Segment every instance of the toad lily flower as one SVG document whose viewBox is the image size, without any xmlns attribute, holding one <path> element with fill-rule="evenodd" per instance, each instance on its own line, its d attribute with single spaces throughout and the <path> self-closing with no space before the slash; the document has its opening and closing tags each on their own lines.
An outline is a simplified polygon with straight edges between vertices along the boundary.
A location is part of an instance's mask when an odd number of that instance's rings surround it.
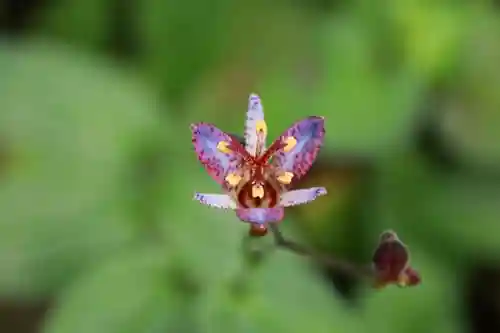
<svg viewBox="0 0 500 333">
<path fill-rule="evenodd" d="M 296 190 L 290 190 L 291 179 L 298 180 L 306 174 L 316 158 L 324 139 L 324 118 L 314 116 L 306 118 L 294 124 L 281 135 L 266 149 L 267 127 L 259 95 L 251 94 L 249 98 L 249 102 L 244 135 L 245 145 L 241 144 L 236 138 L 207 123 L 191 124 L 192 139 L 198 158 L 207 171 L 222 188 L 225 194 L 206 194 L 196 193 L 194 199 L 205 205 L 223 209 L 233 209 L 241 221 L 251 223 L 251 234 L 265 235 L 267 231 L 267 224 L 283 221 L 285 207 L 307 203 L 326 193 L 326 189 L 322 187 Z"/>
</svg>

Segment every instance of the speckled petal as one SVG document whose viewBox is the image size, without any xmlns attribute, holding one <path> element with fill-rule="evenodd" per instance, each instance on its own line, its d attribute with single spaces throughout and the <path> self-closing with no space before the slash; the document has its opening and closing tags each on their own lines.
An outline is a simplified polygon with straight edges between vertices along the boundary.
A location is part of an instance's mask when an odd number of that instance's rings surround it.
<svg viewBox="0 0 500 333">
<path fill-rule="evenodd" d="M 258 122 L 264 122 L 264 114 L 262 104 L 259 96 L 255 94 L 251 94 L 249 98 L 248 109 L 246 117 L 245 129 L 244 134 L 246 145 L 246 150 L 252 155 L 256 155 L 257 146 L 259 143 L 264 151 L 266 143 L 265 142 L 267 133 L 263 133 L 262 135 L 258 135 L 256 126 Z"/>
<path fill-rule="evenodd" d="M 195 193 L 194 199 L 205 205 L 207 205 L 215 208 L 226 209 L 236 209 L 236 204 L 228 195 L 220 194 L 209 194 Z"/>
<path fill-rule="evenodd" d="M 314 162 L 319 152 L 320 148 L 323 143 L 325 133 L 324 122 L 324 118 L 314 116 L 301 120 L 293 125 L 277 139 L 283 141 L 292 136 L 296 141 L 295 146 L 290 150 L 287 153 L 284 148 L 279 149 L 274 155 L 274 159 L 273 163 L 279 168 L 287 172 L 293 172 L 295 179 L 299 179 L 307 173 Z"/>
<path fill-rule="evenodd" d="M 280 206 L 286 207 L 309 203 L 316 199 L 317 197 L 328 194 L 324 187 L 312 187 L 314 188 L 294 190 L 282 194 L 281 199 Z"/>
<path fill-rule="evenodd" d="M 208 172 L 219 184 L 224 185 L 225 179 L 228 174 L 237 171 L 240 165 L 241 165 L 242 159 L 241 155 L 231 151 L 227 153 L 224 153 L 218 150 L 217 145 L 222 141 L 229 143 L 234 146 L 244 150 L 240 143 L 233 139 L 233 137 L 227 134 L 211 124 L 205 123 L 191 124 L 192 136 L 192 141 L 198 158 Z"/>
<path fill-rule="evenodd" d="M 244 222 L 254 223 L 259 224 L 280 222 L 284 217 L 284 207 L 275 207 L 273 208 L 251 208 L 245 209 L 241 208 L 236 210 L 237 215 L 240 220 Z"/>
</svg>

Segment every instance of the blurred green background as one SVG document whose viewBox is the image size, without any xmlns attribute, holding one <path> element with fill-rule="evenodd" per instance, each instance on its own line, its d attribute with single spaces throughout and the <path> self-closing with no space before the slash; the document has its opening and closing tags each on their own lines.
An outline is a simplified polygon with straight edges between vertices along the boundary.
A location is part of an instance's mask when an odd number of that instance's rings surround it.
<svg viewBox="0 0 500 333">
<path fill-rule="evenodd" d="M 282 332 L 411 333 L 500 332 L 500 134 L 500 5 L 499 1 L 335 0 L 211 0 L 2 0 L 0 4 L 0 333 L 157 333 L 271 333 Z M 227 131 L 242 134 L 249 93 L 261 94 L 272 139 L 299 118 L 311 115 L 326 116 L 327 138 L 319 159 L 302 185 L 326 186 L 330 194 L 311 204 L 289 210 L 282 229 L 285 236 L 324 252 L 359 263 L 369 263 L 380 232 L 392 227 L 411 249 L 412 264 L 424 278 L 420 286 L 404 289 L 390 287 L 376 292 L 343 273 L 282 250 L 270 250 L 258 267 L 249 266 L 242 250 L 242 239 L 249 229 L 231 213 L 209 209 L 191 200 L 194 191 L 216 192 L 220 189 L 201 168 L 191 148 L 189 123 L 208 121 Z M 271 244 L 268 236 L 258 246 Z"/>
</svg>

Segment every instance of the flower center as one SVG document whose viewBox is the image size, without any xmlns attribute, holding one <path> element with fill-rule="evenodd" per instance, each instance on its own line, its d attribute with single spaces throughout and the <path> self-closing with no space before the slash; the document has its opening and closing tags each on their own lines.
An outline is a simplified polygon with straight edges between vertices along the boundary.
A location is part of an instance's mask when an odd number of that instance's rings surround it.
<svg viewBox="0 0 500 333">
<path fill-rule="evenodd" d="M 237 195 L 239 204 L 245 208 L 270 208 L 276 206 L 278 202 L 278 198 L 279 194 L 277 190 L 267 181 L 259 182 L 248 181 L 241 189 Z"/>
</svg>

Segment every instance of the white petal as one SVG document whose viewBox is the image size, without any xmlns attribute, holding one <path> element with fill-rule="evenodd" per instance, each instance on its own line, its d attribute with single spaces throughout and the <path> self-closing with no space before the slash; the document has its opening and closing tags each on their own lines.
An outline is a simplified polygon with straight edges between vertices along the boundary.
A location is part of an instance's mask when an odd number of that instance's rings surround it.
<svg viewBox="0 0 500 333">
<path fill-rule="evenodd" d="M 195 193 L 194 199 L 205 205 L 207 205 L 215 208 L 226 209 L 236 209 L 236 204 L 228 195 L 220 194 L 209 194 Z"/>
<path fill-rule="evenodd" d="M 327 194 L 326 188 L 322 187 L 315 187 L 307 189 L 293 190 L 282 194 L 281 199 L 280 205 L 286 207 L 303 204 L 311 202 L 320 196 Z"/>
<path fill-rule="evenodd" d="M 258 122 L 264 121 L 264 113 L 260 98 L 257 94 L 251 94 L 249 97 L 248 109 L 246 117 L 245 131 L 244 134 L 246 146 L 247 151 L 252 155 L 256 154 L 257 146 L 259 143 L 263 152 L 266 147 L 266 135 L 258 136 L 256 126 Z"/>
</svg>

